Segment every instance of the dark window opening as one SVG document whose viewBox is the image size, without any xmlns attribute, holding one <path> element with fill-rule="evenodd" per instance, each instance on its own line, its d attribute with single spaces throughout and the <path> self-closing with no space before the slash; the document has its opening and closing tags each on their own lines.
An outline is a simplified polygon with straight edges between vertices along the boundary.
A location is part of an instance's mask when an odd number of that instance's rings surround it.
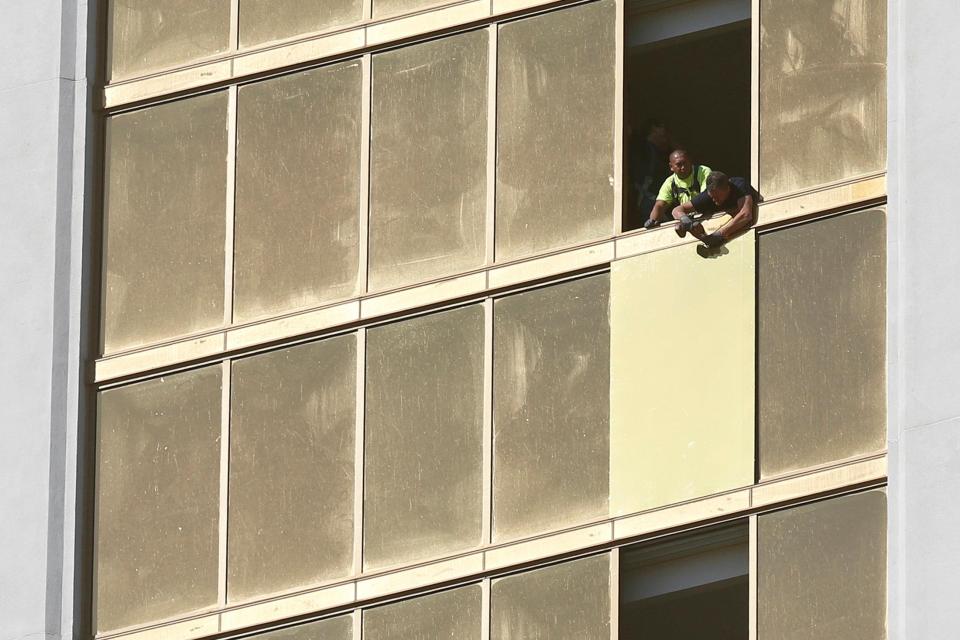
<svg viewBox="0 0 960 640">
<path fill-rule="evenodd" d="M 747 640 L 749 636 L 749 565 L 748 528 L 746 522 L 622 549 L 620 561 L 620 620 L 619 637 L 624 640 Z"/>
<path fill-rule="evenodd" d="M 667 163 L 670 152 L 679 148 L 688 151 L 690 163 L 750 180 L 751 116 L 751 52 L 750 3 L 744 0 L 699 0 L 675 6 L 643 0 L 627 2 L 624 92 L 624 211 L 623 230 L 642 228 L 650 214 L 664 181 L 672 174 Z M 673 202 L 660 215 L 660 222 L 671 222 Z"/>
</svg>

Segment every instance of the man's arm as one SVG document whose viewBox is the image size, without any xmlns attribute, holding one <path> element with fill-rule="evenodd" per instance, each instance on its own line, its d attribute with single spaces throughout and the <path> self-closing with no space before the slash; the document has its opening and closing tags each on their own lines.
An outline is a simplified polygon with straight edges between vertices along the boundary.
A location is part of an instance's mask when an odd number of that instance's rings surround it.
<svg viewBox="0 0 960 640">
<path fill-rule="evenodd" d="M 753 221 L 755 202 L 752 195 L 748 194 L 737 201 L 739 208 L 730 221 L 728 222 L 715 233 L 722 237 L 723 241 L 728 241 L 752 225 Z"/>
<path fill-rule="evenodd" d="M 661 221 L 669 207 L 669 203 L 663 200 L 658 199 L 655 203 L 652 209 L 648 220 L 644 224 L 644 228 L 648 229 L 656 227 L 660 225 Z"/>
</svg>

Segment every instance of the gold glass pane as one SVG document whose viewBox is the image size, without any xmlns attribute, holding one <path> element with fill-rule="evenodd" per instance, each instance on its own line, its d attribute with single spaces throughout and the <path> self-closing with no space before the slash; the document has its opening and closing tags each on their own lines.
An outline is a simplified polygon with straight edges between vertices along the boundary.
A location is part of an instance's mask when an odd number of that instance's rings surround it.
<svg viewBox="0 0 960 640">
<path fill-rule="evenodd" d="M 417 11 L 438 5 L 449 4 L 449 0 L 372 0 L 373 12 L 373 18 L 378 19 Z"/>
<path fill-rule="evenodd" d="M 356 421 L 356 336 L 351 334 L 235 361 L 233 368 L 231 415 L 228 556 L 228 597 L 231 602 L 308 586 L 350 575 L 353 566 L 354 448 Z"/>
<path fill-rule="evenodd" d="M 497 126 L 496 255 L 499 262 L 608 235 L 613 232 L 615 41 L 615 1 L 603 0 L 510 23 L 499 27 Z"/>
<path fill-rule="evenodd" d="M 353 617 L 347 615 L 291 627 L 254 636 L 251 637 L 256 640 L 353 640 Z"/>
<path fill-rule="evenodd" d="M 379 327 L 367 331 L 364 514 L 364 564 L 367 570 L 408 563 L 474 548 L 480 543 L 482 499 L 483 331 L 483 308 L 476 305 Z"/>
<path fill-rule="evenodd" d="M 609 276 L 604 274 L 510 296 L 494 302 L 494 413 L 493 520 L 495 540 L 500 541 L 540 533 L 606 517 L 608 510 L 609 466 L 609 396 L 610 382 Z"/>
<path fill-rule="evenodd" d="M 191 62 L 226 51 L 229 47 L 231 0 L 110 0 L 109 18 L 109 56 L 110 78 L 112 82 Z"/>
<path fill-rule="evenodd" d="M 608 640 L 610 636 L 611 612 L 609 555 L 603 554 L 522 573 L 493 581 L 491 587 L 491 640 Z"/>
<path fill-rule="evenodd" d="M 357 60 L 240 87 L 238 102 L 238 126 L 235 274 L 235 320 L 239 322 L 310 307 L 356 294 L 357 289 L 359 257 L 361 66 Z"/>
<path fill-rule="evenodd" d="M 223 322 L 227 130 L 227 92 L 219 92 L 110 117 L 107 122 L 104 323 L 104 349 L 107 354 L 221 326 Z"/>
<path fill-rule="evenodd" d="M 883 489 L 822 501 L 758 517 L 758 639 L 763 640 L 822 640 L 826 638 L 842 638 L 846 640 L 882 640 L 886 639 L 886 495 Z"/>
<path fill-rule="evenodd" d="M 373 56 L 371 168 L 370 281 L 371 289 L 386 289 L 468 270 L 483 265 L 485 254 L 487 78 L 488 35 L 483 31 L 475 31 Z"/>
<path fill-rule="evenodd" d="M 239 0 L 240 32 L 240 47 L 250 47 L 272 41 L 280 40 L 314 32 L 322 31 L 360 21 L 362 17 L 362 0 Z"/>
<path fill-rule="evenodd" d="M 885 379 L 886 301 L 885 284 L 886 262 L 885 211 L 871 210 L 780 230 L 759 236 L 759 449 L 761 477 L 767 477 L 882 450 L 886 443 Z"/>
<path fill-rule="evenodd" d="M 702 259 L 689 244 L 616 262 L 611 266 L 611 514 L 621 515 L 687 500 L 751 484 L 754 477 L 755 384 L 755 236 L 752 231 L 726 245 L 717 259 Z M 680 331 L 663 332 L 677 322 Z"/>
<path fill-rule="evenodd" d="M 219 482 L 221 417 L 221 367 L 213 366 L 101 392 L 99 400 L 97 483 L 96 595 L 96 631 L 102 633 L 191 613 L 217 604 L 218 586 Z"/>
<path fill-rule="evenodd" d="M 478 584 L 410 599 L 393 604 L 363 611 L 363 640 L 481 640 L 481 588 Z"/>
<path fill-rule="evenodd" d="M 864 0 L 840 2 L 812 2 L 805 0 L 761 0 L 760 93 L 760 192 L 767 198 L 883 169 L 886 165 L 886 0 Z"/>
</svg>

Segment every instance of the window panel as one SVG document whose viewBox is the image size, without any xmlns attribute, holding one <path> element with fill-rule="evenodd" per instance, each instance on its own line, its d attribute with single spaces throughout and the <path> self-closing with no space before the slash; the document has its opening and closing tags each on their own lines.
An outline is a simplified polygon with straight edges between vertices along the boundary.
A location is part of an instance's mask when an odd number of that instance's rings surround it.
<svg viewBox="0 0 960 640">
<path fill-rule="evenodd" d="M 101 633 L 181 615 L 216 605 L 218 596 L 219 477 L 221 420 L 221 367 L 213 366 L 101 392 L 99 402 L 97 485 L 96 592 L 96 630 Z"/>
<path fill-rule="evenodd" d="M 526 536 L 605 517 L 608 512 L 609 464 L 609 277 L 604 274 L 502 298 L 494 304 L 494 431 L 493 496 L 494 538 L 498 541 Z"/>
<path fill-rule="evenodd" d="M 501 25 L 499 31 L 497 122 L 496 260 L 501 261 L 605 236 L 613 233 L 615 42 L 615 2 L 604 0 Z"/>
<path fill-rule="evenodd" d="M 438 5 L 450 3 L 445 0 L 372 0 L 373 10 L 373 18 L 378 19 L 417 11 Z"/>
<path fill-rule="evenodd" d="M 478 584 L 402 601 L 398 603 L 370 609 L 363 611 L 363 640 L 471 640 L 481 640 L 481 588 Z"/>
<path fill-rule="evenodd" d="M 883 640 L 886 636 L 886 496 L 882 489 L 809 504 L 759 517 L 758 540 L 758 639 L 820 640 L 824 638 L 843 638 L 847 640 Z"/>
<path fill-rule="evenodd" d="M 105 222 L 104 350 L 107 354 L 221 326 L 223 322 L 227 130 L 227 92 L 218 92 L 111 117 L 107 120 Z"/>
<path fill-rule="evenodd" d="M 870 210 L 763 234 L 759 241 L 759 426 L 761 478 L 883 450 L 886 442 L 885 385 L 886 296 L 885 292 L 886 252 L 884 210 Z"/>
<path fill-rule="evenodd" d="M 754 478 L 755 336 L 755 237 L 752 231 L 728 244 L 716 259 L 702 259 L 689 244 L 612 263 L 611 428 L 611 513 L 619 515 L 653 508 L 751 484 Z M 664 333 L 667 326 L 677 329 Z"/>
<path fill-rule="evenodd" d="M 357 293 L 359 257 L 361 66 L 357 60 L 240 87 L 239 91 L 238 120 L 235 274 L 235 319 L 239 322 L 315 306 Z"/>
<path fill-rule="evenodd" d="M 370 256 L 370 288 L 378 291 L 480 267 L 485 259 L 487 100 L 487 71 L 488 37 L 485 31 L 476 31 L 373 55 L 371 170 Z"/>
<path fill-rule="evenodd" d="M 187 63 L 226 51 L 229 47 L 231 0 L 152 0 L 148 3 L 141 0 L 110 0 L 109 19 L 110 46 L 109 53 L 110 81 L 112 82 Z"/>
<path fill-rule="evenodd" d="M 368 570 L 417 561 L 474 548 L 480 543 L 482 498 L 483 332 L 483 308 L 476 305 L 379 327 L 367 331 L 365 456 L 364 565 Z"/>
<path fill-rule="evenodd" d="M 761 0 L 760 94 L 760 191 L 767 198 L 884 169 L 886 165 L 886 0 L 859 0 L 855 2 L 809 2 L 805 0 Z"/>
<path fill-rule="evenodd" d="M 240 30 L 240 47 L 249 47 L 268 42 L 325 30 L 362 20 L 362 0 L 239 0 Z"/>
<path fill-rule="evenodd" d="M 491 587 L 491 640 L 606 640 L 610 638 L 610 620 L 611 616 L 609 555 L 603 554 L 493 580 Z"/>
<path fill-rule="evenodd" d="M 266 633 L 261 635 L 251 636 L 256 640 L 354 640 L 353 625 L 353 616 L 347 615 L 300 625 Z"/>
<path fill-rule="evenodd" d="M 236 361 L 233 365 L 231 415 L 228 595 L 231 602 L 312 585 L 350 575 L 353 566 L 354 472 L 356 413 L 356 335 L 350 334 Z"/>
</svg>

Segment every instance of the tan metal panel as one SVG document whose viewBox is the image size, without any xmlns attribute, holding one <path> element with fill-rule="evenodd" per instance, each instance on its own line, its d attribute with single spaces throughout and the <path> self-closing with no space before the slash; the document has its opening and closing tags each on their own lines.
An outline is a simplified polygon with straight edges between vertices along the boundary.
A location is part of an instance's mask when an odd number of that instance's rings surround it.
<svg viewBox="0 0 960 640">
<path fill-rule="evenodd" d="M 498 65 L 496 259 L 501 262 L 538 252 L 611 235 L 613 231 L 614 183 L 615 1 L 603 0 L 506 24 L 500 27 Z"/>
<path fill-rule="evenodd" d="M 847 0 L 840 2 L 811 2 L 804 0 L 761 0 L 759 117 L 760 191 L 767 198 L 882 169 L 886 167 L 886 0 Z"/>
<path fill-rule="evenodd" d="M 96 629 L 98 633 L 149 623 L 217 605 L 218 583 L 219 483 L 221 411 L 221 367 L 217 365 L 102 392 L 99 401 L 97 481 L 96 598 Z"/>
<path fill-rule="evenodd" d="M 430 7 L 449 3 L 450 0 L 372 0 L 373 18 L 377 19 L 419 11 Z"/>
<path fill-rule="evenodd" d="M 689 244 L 614 262 L 611 268 L 611 514 L 623 515 L 750 485 L 754 480 L 755 348 L 755 236 L 752 231 L 727 244 L 716 259 L 702 259 Z M 666 334 L 663 327 L 675 328 Z"/>
<path fill-rule="evenodd" d="M 356 294 L 359 270 L 361 98 L 361 63 L 354 60 L 239 88 L 235 268 L 235 319 L 239 322 L 316 306 Z"/>
<path fill-rule="evenodd" d="M 885 214 L 880 208 L 789 228 L 759 236 L 759 449 L 761 478 L 882 450 L 886 440 L 885 385 L 886 297 L 885 288 L 886 259 Z"/>
<path fill-rule="evenodd" d="M 229 46 L 231 0 L 152 0 L 148 3 L 141 0 L 110 0 L 108 24 L 109 38 L 110 81 L 112 82 L 187 63 L 226 51 Z"/>
<path fill-rule="evenodd" d="M 491 640 L 608 640 L 610 636 L 611 609 L 610 568 L 609 554 L 603 554 L 493 580 L 491 587 Z"/>
<path fill-rule="evenodd" d="M 486 198 L 487 34 L 480 30 L 374 55 L 372 67 L 370 261 L 370 289 L 382 290 L 481 267 L 485 258 L 484 233 Z"/>
<path fill-rule="evenodd" d="M 287 628 L 255 636 L 257 640 L 353 640 L 353 616 L 345 615 L 328 619 Z"/>
<path fill-rule="evenodd" d="M 110 353 L 222 326 L 223 322 L 227 131 L 227 92 L 223 91 L 112 117 L 107 122 L 105 229 L 104 351 Z"/>
<path fill-rule="evenodd" d="M 364 515 L 364 568 L 369 569 L 404 564 L 475 548 L 480 542 L 482 502 L 483 306 L 475 305 L 374 328 L 367 331 Z"/>
<path fill-rule="evenodd" d="M 508 540 L 588 522 L 607 515 L 609 479 L 609 275 L 603 274 L 502 298 L 494 303 L 494 414 L 493 489 L 493 532 L 495 541 Z"/>
<path fill-rule="evenodd" d="M 353 560 L 354 443 L 356 424 L 356 335 L 350 334 L 234 361 L 231 409 L 228 562 L 228 598 L 230 603 L 350 576 Z"/>
<path fill-rule="evenodd" d="M 758 639 L 763 640 L 821 640 L 825 638 L 842 638 L 846 640 L 882 640 L 886 638 L 886 496 L 884 490 L 874 490 L 759 516 L 758 539 Z"/>
<path fill-rule="evenodd" d="M 394 604 L 368 609 L 363 612 L 363 640 L 480 640 L 481 616 L 481 585 L 475 584 L 460 588 L 411 599 Z"/>
<path fill-rule="evenodd" d="M 308 33 L 317 32 L 360 21 L 362 17 L 362 0 L 239 0 L 240 29 L 239 36 L 241 48 L 251 47 L 263 43 L 285 39 Z"/>
</svg>

